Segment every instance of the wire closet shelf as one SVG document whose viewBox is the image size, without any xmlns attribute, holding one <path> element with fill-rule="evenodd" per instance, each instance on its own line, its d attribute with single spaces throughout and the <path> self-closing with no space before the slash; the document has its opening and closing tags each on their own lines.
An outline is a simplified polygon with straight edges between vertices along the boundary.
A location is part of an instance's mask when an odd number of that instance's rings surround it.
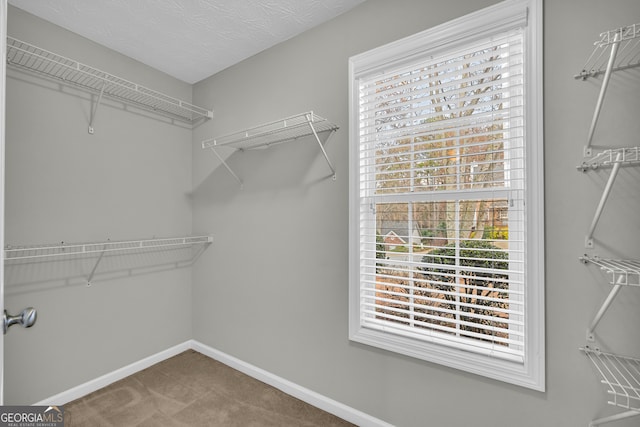
<svg viewBox="0 0 640 427">
<path fill-rule="evenodd" d="M 618 164 L 630 166 L 635 166 L 640 165 L 640 147 L 624 147 L 622 148 L 607 149 L 593 155 L 589 158 L 585 159 L 581 165 L 577 166 L 577 170 L 584 172 L 597 169 L 603 167 L 612 167 Z"/>
<path fill-rule="evenodd" d="M 589 230 L 585 240 L 585 247 L 590 248 L 594 247 L 593 235 L 599 221 L 608 198 L 612 191 L 614 183 L 622 165 L 640 166 L 640 147 L 632 147 L 630 148 L 618 148 L 605 150 L 585 160 L 577 169 L 584 172 L 602 167 L 612 167 L 605 187 L 595 213 Z M 591 146 L 585 146 L 585 154 L 592 154 Z"/>
<path fill-rule="evenodd" d="M 202 142 L 202 149 L 211 149 L 226 168 L 242 186 L 242 181 L 231 169 L 221 156 L 217 153 L 216 148 L 227 147 L 240 151 L 262 149 L 282 143 L 313 135 L 335 179 L 335 170 L 318 135 L 327 132 L 329 133 L 324 142 L 325 144 L 330 136 L 340 128 L 328 120 L 316 114 L 312 110 L 285 118 L 221 136 L 207 139 Z"/>
<path fill-rule="evenodd" d="M 14 261 L 40 259 L 63 257 L 82 255 L 100 255 L 115 252 L 123 254 L 146 250 L 158 250 L 176 248 L 182 248 L 197 245 L 207 245 L 213 242 L 212 236 L 187 236 L 185 237 L 165 238 L 125 241 L 110 241 L 87 243 L 64 243 L 48 245 L 20 246 L 21 247 L 10 246 L 6 246 L 4 250 L 5 259 L 5 263 L 10 263 Z"/>
<path fill-rule="evenodd" d="M 580 258 L 584 263 L 592 263 L 600 267 L 600 269 L 610 278 L 609 283 L 612 285 L 631 286 L 640 286 L 640 261 L 634 260 L 606 259 L 600 258 L 596 256 L 588 256 L 586 255 Z"/>
<path fill-rule="evenodd" d="M 315 114 L 312 111 L 299 114 L 282 119 L 214 138 L 207 139 L 202 142 L 203 148 L 207 148 L 227 146 L 240 150 L 249 150 L 253 149 L 266 148 L 272 145 L 323 132 L 330 131 L 336 131 L 338 127 L 324 118 Z"/>
<path fill-rule="evenodd" d="M 90 91 L 137 107 L 146 110 L 174 119 L 191 124 L 198 120 L 213 117 L 213 112 L 148 88 L 84 64 L 11 37 L 7 37 L 7 62 L 8 66 L 42 76 Z"/>
<path fill-rule="evenodd" d="M 607 386 L 607 393 L 610 399 L 607 403 L 633 411 L 625 415 L 629 416 L 640 415 L 640 359 L 613 354 L 587 348 L 581 348 L 591 361 L 601 377 L 601 383 Z"/>
<path fill-rule="evenodd" d="M 595 47 L 592 53 L 584 65 L 582 71 L 574 78 L 585 80 L 589 77 L 594 77 L 600 74 L 604 74 L 595 108 L 584 149 L 584 157 L 589 157 L 593 154 L 591 145 L 610 79 L 613 72 L 640 66 L 640 24 L 635 24 L 600 33 L 600 39 L 594 43 Z"/>
<path fill-rule="evenodd" d="M 575 75 L 574 78 L 584 80 L 590 77 L 595 77 L 606 72 L 609 62 L 611 71 L 617 71 L 640 66 L 640 23 L 602 32 L 598 40 L 593 43 L 594 49 L 583 66 L 581 72 Z M 615 54 L 611 55 L 612 50 Z"/>
</svg>

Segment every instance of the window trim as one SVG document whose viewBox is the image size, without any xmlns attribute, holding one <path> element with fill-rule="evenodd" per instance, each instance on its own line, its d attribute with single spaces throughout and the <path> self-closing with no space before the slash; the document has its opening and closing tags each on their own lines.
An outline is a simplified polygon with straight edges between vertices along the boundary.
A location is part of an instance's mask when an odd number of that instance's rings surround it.
<svg viewBox="0 0 640 427">
<path fill-rule="evenodd" d="M 405 38 L 349 58 L 349 156 L 350 174 L 349 197 L 349 339 L 357 342 L 539 391 L 545 391 L 544 261 L 544 206 L 543 129 L 542 0 L 508 0 Z M 526 187 L 527 223 L 526 280 L 529 285 L 526 289 L 525 363 L 492 358 L 437 344 L 416 340 L 360 326 L 360 298 L 359 221 L 360 199 L 359 166 L 359 90 L 358 79 L 412 61 L 428 52 L 434 54 L 444 49 L 450 50 L 467 39 L 484 37 L 520 26 L 527 21 L 524 33 L 525 53 L 525 89 Z"/>
</svg>

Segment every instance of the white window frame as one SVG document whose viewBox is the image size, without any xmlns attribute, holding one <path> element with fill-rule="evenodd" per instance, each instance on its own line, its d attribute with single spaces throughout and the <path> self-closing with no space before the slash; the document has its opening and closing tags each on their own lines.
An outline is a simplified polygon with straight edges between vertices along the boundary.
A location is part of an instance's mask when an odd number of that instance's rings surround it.
<svg viewBox="0 0 640 427">
<path fill-rule="evenodd" d="M 349 61 L 349 137 L 350 141 L 349 234 L 349 340 L 361 343 L 539 391 L 545 391 L 544 261 L 544 224 L 543 131 L 542 0 L 508 0 L 406 38 L 352 57 Z M 360 234 L 359 111 L 359 80 L 387 68 L 396 67 L 420 57 L 453 48 L 461 41 L 484 37 L 522 26 L 524 21 L 525 69 L 525 147 L 526 152 L 525 177 L 526 232 L 525 323 L 525 350 L 524 361 L 512 361 L 471 352 L 445 345 L 365 327 L 361 324 L 360 283 Z"/>
</svg>

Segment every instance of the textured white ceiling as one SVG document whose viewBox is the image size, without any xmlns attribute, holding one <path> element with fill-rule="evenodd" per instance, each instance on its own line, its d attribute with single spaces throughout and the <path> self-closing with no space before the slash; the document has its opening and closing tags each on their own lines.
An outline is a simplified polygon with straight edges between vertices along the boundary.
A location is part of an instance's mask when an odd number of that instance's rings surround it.
<svg viewBox="0 0 640 427">
<path fill-rule="evenodd" d="M 9 0 L 10 4 L 189 83 L 194 83 L 345 12 L 365 0 Z"/>
</svg>

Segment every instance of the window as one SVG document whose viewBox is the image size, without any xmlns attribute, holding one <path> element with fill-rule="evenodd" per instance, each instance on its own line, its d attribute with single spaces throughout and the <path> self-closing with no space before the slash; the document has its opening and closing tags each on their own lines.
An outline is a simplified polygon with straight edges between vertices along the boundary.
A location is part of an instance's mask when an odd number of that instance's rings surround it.
<svg viewBox="0 0 640 427">
<path fill-rule="evenodd" d="M 378 347 L 534 389 L 544 390 L 544 327 L 543 210 L 541 42 L 541 0 L 513 1 L 502 3 L 350 59 L 350 339 Z"/>
</svg>

